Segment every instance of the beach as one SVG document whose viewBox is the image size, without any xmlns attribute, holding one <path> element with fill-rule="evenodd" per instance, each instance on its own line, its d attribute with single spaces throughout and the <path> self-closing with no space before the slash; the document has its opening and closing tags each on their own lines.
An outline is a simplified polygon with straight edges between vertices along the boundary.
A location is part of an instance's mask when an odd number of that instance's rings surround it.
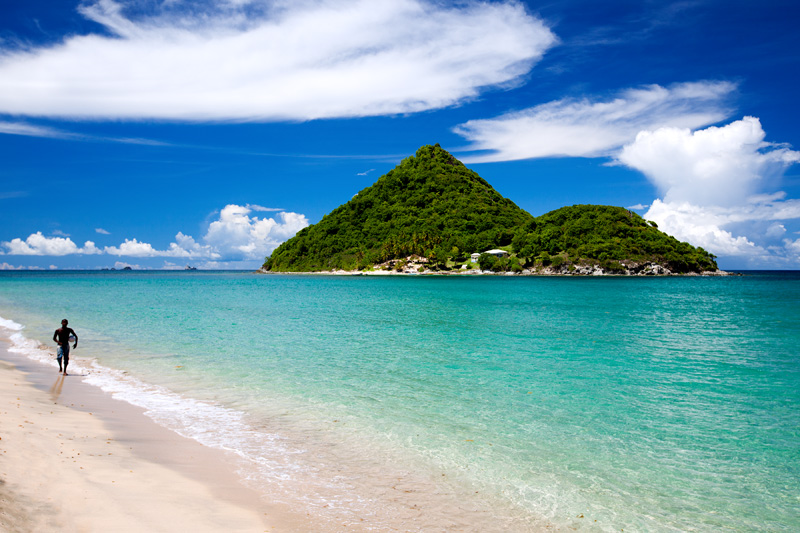
<svg viewBox="0 0 800 533">
<path fill-rule="evenodd" d="M 233 464 L 223 452 L 211 449 L 157 425 L 134 406 L 115 399 L 97 388 L 84 383 L 79 373 L 63 377 L 52 367 L 9 353 L 4 341 L 0 347 L 0 530 L 12 532 L 47 531 L 296 531 L 304 529 L 302 518 L 285 515 L 265 502 L 253 491 L 244 487 L 235 474 Z"/>
</svg>

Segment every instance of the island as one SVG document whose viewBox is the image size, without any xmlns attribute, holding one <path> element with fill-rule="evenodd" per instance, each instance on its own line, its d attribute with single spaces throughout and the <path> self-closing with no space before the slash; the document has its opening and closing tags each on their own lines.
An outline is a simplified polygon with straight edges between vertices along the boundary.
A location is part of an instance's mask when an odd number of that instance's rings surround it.
<svg viewBox="0 0 800 533">
<path fill-rule="evenodd" d="M 713 254 L 676 239 L 659 230 L 656 224 L 625 208 L 601 205 L 577 205 L 566 207 L 535 217 L 501 195 L 484 179 L 437 144 L 424 146 L 370 186 L 357 193 L 353 198 L 282 244 L 266 260 L 259 272 L 396 274 L 640 275 L 721 275 Z"/>
</svg>

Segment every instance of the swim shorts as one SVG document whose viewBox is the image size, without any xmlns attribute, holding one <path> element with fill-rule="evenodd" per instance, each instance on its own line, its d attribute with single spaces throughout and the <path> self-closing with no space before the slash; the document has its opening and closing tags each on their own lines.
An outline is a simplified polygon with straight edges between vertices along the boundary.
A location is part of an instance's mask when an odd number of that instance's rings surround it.
<svg viewBox="0 0 800 533">
<path fill-rule="evenodd" d="M 57 359 L 62 359 L 62 357 L 66 357 L 68 361 L 69 357 L 70 348 L 68 344 L 67 345 L 63 345 L 58 347 L 57 352 Z"/>
</svg>

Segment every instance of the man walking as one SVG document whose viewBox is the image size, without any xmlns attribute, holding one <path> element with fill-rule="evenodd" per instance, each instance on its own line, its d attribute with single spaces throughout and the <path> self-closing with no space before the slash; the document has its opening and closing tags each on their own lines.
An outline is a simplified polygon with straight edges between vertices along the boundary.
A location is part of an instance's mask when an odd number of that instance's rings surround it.
<svg viewBox="0 0 800 533">
<path fill-rule="evenodd" d="M 62 327 L 54 331 L 53 340 L 58 344 L 57 357 L 60 372 L 62 372 L 62 358 L 63 360 L 63 375 L 67 375 L 67 368 L 69 361 L 69 356 L 70 348 L 69 344 L 71 337 L 74 338 L 74 342 L 73 349 L 77 348 L 78 340 L 78 336 L 72 329 L 68 327 L 68 320 L 64 318 L 61 322 Z"/>
</svg>

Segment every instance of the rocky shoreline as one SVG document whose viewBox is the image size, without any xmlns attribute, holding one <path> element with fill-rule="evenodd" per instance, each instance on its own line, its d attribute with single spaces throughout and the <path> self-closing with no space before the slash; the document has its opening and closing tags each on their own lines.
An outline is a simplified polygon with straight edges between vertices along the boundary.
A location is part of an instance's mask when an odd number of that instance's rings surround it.
<svg viewBox="0 0 800 533">
<path fill-rule="evenodd" d="M 702 276 L 707 277 L 741 275 L 739 274 L 720 270 L 701 272 L 677 273 L 660 264 L 651 262 L 622 264 L 622 269 L 606 269 L 598 265 L 570 265 L 550 266 L 524 269 L 518 272 L 505 272 L 485 271 L 477 268 L 467 269 L 463 268 L 455 270 L 429 270 L 423 262 L 409 262 L 399 269 L 378 268 L 371 270 L 339 270 L 304 272 L 276 272 L 259 269 L 256 273 L 271 274 L 296 274 L 319 275 L 358 276 L 433 275 L 446 276 L 585 276 L 615 276 L 619 277 L 632 276 Z"/>
</svg>

